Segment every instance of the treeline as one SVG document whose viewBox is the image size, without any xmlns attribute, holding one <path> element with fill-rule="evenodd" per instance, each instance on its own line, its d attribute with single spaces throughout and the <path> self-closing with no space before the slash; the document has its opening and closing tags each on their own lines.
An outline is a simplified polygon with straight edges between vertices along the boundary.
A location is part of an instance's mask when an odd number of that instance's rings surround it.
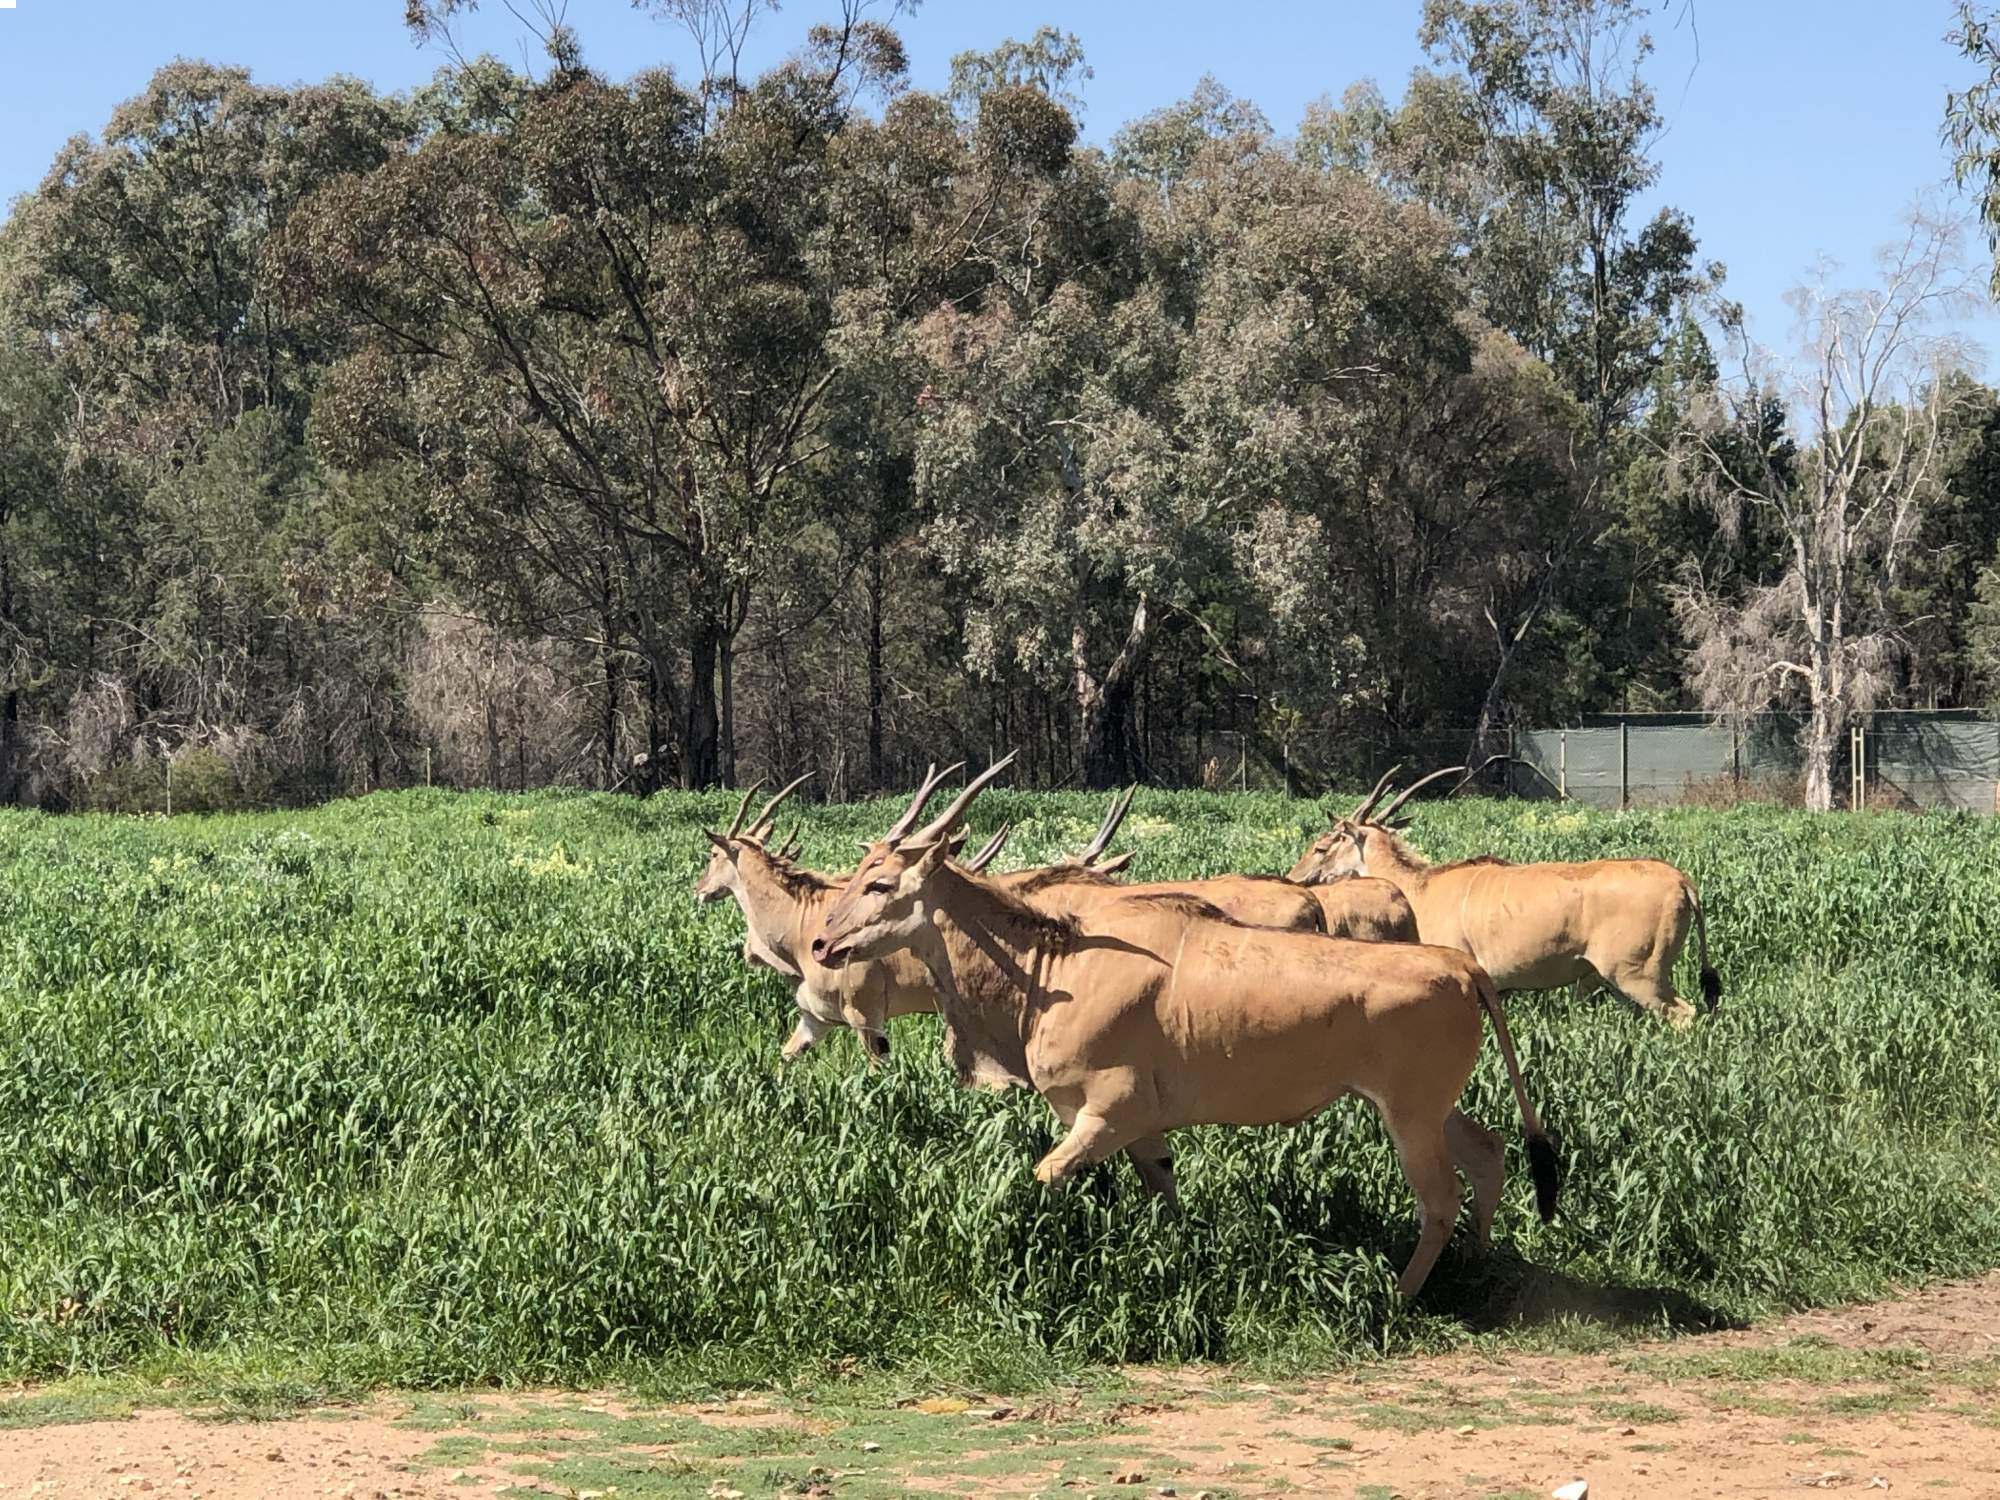
<svg viewBox="0 0 2000 1500">
<path fill-rule="evenodd" d="M 1814 428 L 1767 375 L 1724 376 L 1733 334 L 1721 276 L 1678 211 L 1640 215 L 1660 126 L 1634 0 L 1428 0 L 1422 34 L 1433 60 L 1395 104 L 1361 84 L 1281 136 L 1251 102 L 1211 84 L 1087 147 L 1076 122 L 1087 71 L 1075 39 L 1051 31 L 957 59 L 944 94 L 911 90 L 896 33 L 855 0 L 782 65 L 746 81 L 714 44 L 703 76 L 603 77 L 559 26 L 536 76 L 481 58 L 387 97 L 352 79 L 274 89 L 231 67 L 174 63 L 91 138 L 73 140 L 0 229 L 0 800 L 110 806 L 180 806 L 309 799 L 392 784 L 695 786 L 817 769 L 834 796 L 907 780 L 926 761 L 1019 745 L 1023 780 L 1046 785 L 1278 777 L 1304 786 L 1406 749 L 1497 747 L 1509 722 L 1551 723 L 1593 710 L 1816 705 L 1818 659 L 1791 648 L 1837 602 L 1835 709 L 1979 702 L 1999 603 L 2000 401 L 1944 367 Z M 1798 517 L 1848 457 L 1857 463 L 1833 582 Z M 739 37 L 755 7 L 673 6 L 709 41 Z M 453 2 L 411 6 L 419 30 L 449 28 Z"/>
</svg>

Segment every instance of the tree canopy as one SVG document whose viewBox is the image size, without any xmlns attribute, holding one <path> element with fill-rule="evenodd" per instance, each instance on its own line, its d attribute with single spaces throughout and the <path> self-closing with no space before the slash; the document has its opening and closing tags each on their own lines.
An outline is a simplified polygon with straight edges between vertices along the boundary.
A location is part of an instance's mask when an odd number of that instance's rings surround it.
<svg viewBox="0 0 2000 1500">
<path fill-rule="evenodd" d="M 762 0 L 664 0 L 648 7 L 694 40 L 699 70 L 605 74 L 560 6 L 541 6 L 547 65 L 518 69 L 450 46 L 462 0 L 409 0 L 408 24 L 451 56 L 431 86 L 390 97 L 350 79 L 275 89 L 234 68 L 179 61 L 58 159 L 0 227 L 0 799 L 152 806 L 179 759 L 209 757 L 229 797 L 299 799 L 433 778 L 466 784 L 711 785 L 818 769 L 835 795 L 903 781 L 926 762 L 1019 746 L 1026 778 L 1046 784 L 1275 778 L 1306 787 L 1407 752 L 1436 760 L 1500 747 L 1508 725 L 1616 710 L 1983 702 L 1999 659 L 2000 405 L 1950 364 L 1817 423 L 1760 367 L 1739 367 L 1722 266 L 1674 207 L 1644 213 L 1663 127 L 1638 0 L 1427 0 L 1420 37 L 1430 57 L 1395 101 L 1367 81 L 1313 107 L 1290 135 L 1215 79 L 1087 144 L 1081 126 L 1092 72 L 1077 37 L 1052 28 L 959 55 L 941 92 L 911 89 L 894 13 L 851 0 L 760 76 L 742 67 L 749 28 L 784 24 Z M 1801 518 L 1844 462 L 1858 522 L 1832 593 L 1854 632 L 1827 660 L 1867 666 L 1865 694 L 1769 672 L 1737 648 L 1800 629 Z M 1991 169 L 1987 90 L 1954 99 L 1952 139 L 1968 178 Z M 1965 8 L 1965 50 L 1993 53 L 1979 9 Z"/>
</svg>

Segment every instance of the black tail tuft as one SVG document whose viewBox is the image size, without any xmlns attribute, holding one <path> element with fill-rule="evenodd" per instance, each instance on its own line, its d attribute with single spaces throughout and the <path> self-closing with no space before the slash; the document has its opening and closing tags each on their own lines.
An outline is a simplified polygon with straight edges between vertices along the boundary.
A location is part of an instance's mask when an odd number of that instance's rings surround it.
<svg viewBox="0 0 2000 1500">
<path fill-rule="evenodd" d="M 1554 1146 L 1546 1136 L 1537 1134 L 1527 1137 L 1527 1146 L 1532 1174 L 1535 1183 L 1538 1209 L 1543 1222 L 1551 1221 L 1555 1214 L 1562 1176 L 1560 1162 Z"/>
<path fill-rule="evenodd" d="M 1709 1009 L 1715 1009 L 1722 994 L 1722 982 L 1719 974 L 1714 968 L 1704 965 L 1700 972 L 1699 981 L 1702 994 Z"/>
</svg>

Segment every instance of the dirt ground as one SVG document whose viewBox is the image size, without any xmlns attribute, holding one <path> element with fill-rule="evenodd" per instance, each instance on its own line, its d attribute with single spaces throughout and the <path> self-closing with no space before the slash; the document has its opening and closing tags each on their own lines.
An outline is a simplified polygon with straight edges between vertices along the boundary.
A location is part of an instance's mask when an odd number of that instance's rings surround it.
<svg viewBox="0 0 2000 1500">
<path fill-rule="evenodd" d="M 657 1408 L 585 1394 L 381 1398 L 363 1407 L 316 1410 L 269 1421 L 221 1421 L 205 1412 L 99 1408 L 58 1391 L 0 1397 L 0 1497 L 150 1497 L 195 1500 L 301 1497 L 567 1496 L 571 1500 L 802 1495 L 851 1499 L 919 1493 L 1066 1496 L 1353 1496 L 1360 1500 L 1545 1497 L 1581 1479 L 1592 1497 L 1778 1496 L 1822 1489 L 2000 1497 L 2000 1275 L 1889 1301 L 1804 1316 L 1757 1330 L 1642 1344 L 1601 1356 L 1459 1356 L 1384 1364 L 1350 1376 L 1286 1384 L 1251 1383 L 1226 1370 L 1135 1371 L 1113 1389 L 1023 1405 L 914 1394 L 890 1407 L 746 1400 Z"/>
</svg>

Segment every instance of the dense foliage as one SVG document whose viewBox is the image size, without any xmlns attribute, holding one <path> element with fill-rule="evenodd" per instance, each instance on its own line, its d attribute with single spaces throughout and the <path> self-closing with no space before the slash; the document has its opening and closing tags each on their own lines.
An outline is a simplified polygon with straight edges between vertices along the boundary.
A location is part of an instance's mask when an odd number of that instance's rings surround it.
<svg viewBox="0 0 2000 1500">
<path fill-rule="evenodd" d="M 1039 1100 L 959 1090 L 938 1054 L 934 1018 L 900 1020 L 891 1064 L 874 1076 L 846 1037 L 779 1071 L 791 999 L 775 976 L 743 967 L 735 908 L 692 905 L 703 823 L 727 817 L 722 796 L 495 795 L 389 792 L 300 814 L 153 820 L 0 814 L 0 1189 L 0 1379 L 125 1365 L 177 1349 L 358 1382 L 561 1381 L 644 1369 L 662 1381 L 824 1371 L 849 1358 L 1005 1381 L 1088 1360 L 1161 1356 L 1342 1356 L 1451 1338 L 1519 1314 L 1582 1309 L 1671 1324 L 1870 1291 L 1895 1278 L 1992 1267 L 2000 1230 L 1993 1169 L 2000 1140 L 2000 827 L 1991 819 L 1734 811 L 1607 815 L 1501 801 L 1422 806 L 1413 837 L 1434 856 L 1664 854 L 1699 881 L 1727 993 L 1720 1012 L 1681 1036 L 1610 1005 L 1521 996 L 1510 1005 L 1531 1088 L 1561 1135 L 1571 1174 L 1556 1224 L 1536 1220 L 1517 1145 L 1490 1261 L 1458 1236 L 1414 1316 L 1392 1309 L 1392 1275 L 1415 1235 L 1411 1202 L 1379 1124 L 1352 1101 L 1295 1131 L 1192 1130 L 1180 1144 L 1185 1223 L 1159 1220 L 1121 1161 L 1061 1198 L 1029 1176 L 1053 1124 Z M 1319 821 L 1315 806 L 1269 795 L 1141 792 L 1124 833 L 1148 876 L 1285 866 Z M 990 792 L 979 816 L 1017 823 L 1009 858 L 1042 858 L 1089 836 L 1098 798 Z M 808 855 L 835 864 L 890 815 L 877 804 L 818 810 L 807 822 Z M 1502 1069 L 1488 1046 L 1467 1105 L 1518 1141 Z"/>
<path fill-rule="evenodd" d="M 1762 375 L 1728 376 L 1722 271 L 1672 207 L 1641 217 L 1662 132 L 1638 0 L 1426 0 L 1420 26 L 1432 60 L 1395 100 L 1364 83 L 1284 131 L 1215 82 L 1085 145 L 1076 122 L 1090 73 L 1075 38 L 1050 30 L 957 59 L 945 91 L 913 91 L 895 31 L 854 0 L 764 76 L 737 76 L 744 27 L 778 24 L 756 0 L 654 6 L 701 38 L 701 68 L 615 79 L 588 67 L 588 17 L 553 33 L 539 73 L 472 58 L 393 98 L 351 79 L 281 89 L 209 62 L 179 61 L 60 157 L 0 227 L 0 803 L 157 808 L 237 807 L 394 785 L 694 787 L 817 766 L 837 797 L 908 780 L 930 755 L 1019 746 L 1028 781 L 1311 784 L 1414 748 L 1433 760 L 1492 745 L 1505 725 L 1610 709 L 1810 705 L 1828 744 L 1857 707 L 1979 702 L 1991 668 L 2000 404 L 1970 381 L 1908 387 L 1806 422 Z M 1921 410 L 1924 463 L 1890 451 L 1876 424 Z M 438 38 L 461 0 L 417 0 L 411 24 Z"/>
</svg>

